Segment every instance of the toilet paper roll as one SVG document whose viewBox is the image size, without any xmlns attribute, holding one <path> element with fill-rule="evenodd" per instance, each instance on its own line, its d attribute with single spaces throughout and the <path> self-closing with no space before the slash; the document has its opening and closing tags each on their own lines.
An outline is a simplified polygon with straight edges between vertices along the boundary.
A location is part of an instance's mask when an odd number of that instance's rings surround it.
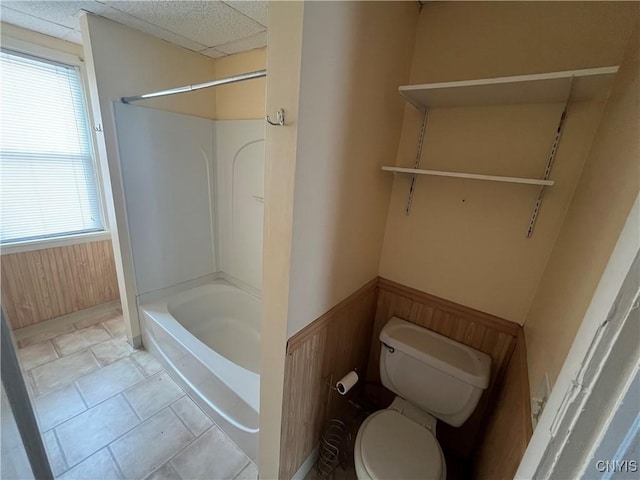
<svg viewBox="0 0 640 480">
<path fill-rule="evenodd" d="M 339 394 L 344 395 L 356 384 L 359 378 L 357 372 L 351 371 L 340 380 L 336 383 L 336 388 Z"/>
</svg>

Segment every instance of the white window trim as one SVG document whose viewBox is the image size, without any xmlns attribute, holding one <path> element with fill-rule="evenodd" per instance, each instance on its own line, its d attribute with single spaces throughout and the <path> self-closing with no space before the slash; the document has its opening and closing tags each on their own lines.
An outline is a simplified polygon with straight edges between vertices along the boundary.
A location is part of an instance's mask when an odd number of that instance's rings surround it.
<svg viewBox="0 0 640 480">
<path fill-rule="evenodd" d="M 4 35 L 2 35 L 1 40 L 2 46 L 10 50 L 29 55 L 64 64 L 77 67 L 80 67 L 83 62 L 80 58 L 73 54 L 28 42 Z"/>
<path fill-rule="evenodd" d="M 6 243 L 0 245 L 0 255 L 4 255 L 60 247 L 105 240 L 110 240 L 112 236 L 110 231 L 105 208 L 106 199 L 104 192 L 102 175 L 97 160 L 97 148 L 92 125 L 94 124 L 91 110 L 89 106 L 90 103 L 85 66 L 83 60 L 74 54 L 35 44 L 11 37 L 2 34 L 0 43 L 2 47 L 21 53 L 79 68 L 80 78 L 85 101 L 85 107 L 91 135 L 92 156 L 94 163 L 94 171 L 96 172 L 98 192 L 101 202 L 101 207 L 104 229 L 100 231 L 58 236 L 41 239 L 37 239 Z"/>
<path fill-rule="evenodd" d="M 92 232 L 79 234 L 59 236 L 42 239 L 29 240 L 4 244 L 0 245 L 0 255 L 5 255 L 45 249 L 51 248 L 62 247 L 111 239 L 111 231 L 103 230 L 105 231 Z"/>
</svg>

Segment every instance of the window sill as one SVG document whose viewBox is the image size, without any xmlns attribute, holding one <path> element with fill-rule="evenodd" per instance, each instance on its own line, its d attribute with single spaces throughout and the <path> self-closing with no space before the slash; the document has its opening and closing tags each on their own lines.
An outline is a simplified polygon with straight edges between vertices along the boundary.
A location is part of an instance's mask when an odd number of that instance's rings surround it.
<svg viewBox="0 0 640 480">
<path fill-rule="evenodd" d="M 12 254 L 58 247 L 62 247 L 111 239 L 111 232 L 107 231 L 95 232 L 64 236 L 46 239 L 42 239 L 5 244 L 0 246 L 0 255 Z"/>
</svg>

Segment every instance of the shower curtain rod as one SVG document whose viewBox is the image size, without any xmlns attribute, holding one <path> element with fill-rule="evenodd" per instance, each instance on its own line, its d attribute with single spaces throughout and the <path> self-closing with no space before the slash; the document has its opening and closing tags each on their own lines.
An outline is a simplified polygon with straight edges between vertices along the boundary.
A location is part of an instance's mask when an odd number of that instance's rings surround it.
<svg viewBox="0 0 640 480">
<path fill-rule="evenodd" d="M 250 72 L 203 83 L 174 88 L 156 92 L 126 97 L 122 97 L 121 101 L 126 104 L 136 101 L 152 98 L 171 95 L 193 91 L 206 88 L 229 84 L 261 77 L 265 77 L 267 73 L 266 70 L 257 70 L 259 71 Z"/>
</svg>

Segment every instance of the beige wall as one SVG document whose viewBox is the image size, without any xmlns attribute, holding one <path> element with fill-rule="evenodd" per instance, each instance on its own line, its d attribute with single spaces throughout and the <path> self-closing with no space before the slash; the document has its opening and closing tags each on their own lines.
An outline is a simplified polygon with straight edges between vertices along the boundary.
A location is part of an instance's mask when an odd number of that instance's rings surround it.
<svg viewBox="0 0 640 480">
<path fill-rule="evenodd" d="M 265 78 L 261 78 L 215 88 L 216 104 L 215 118 L 222 120 L 251 119 L 263 118 L 265 114 L 265 94 L 266 82 Z M 266 48 L 262 48 L 216 59 L 214 65 L 216 78 L 220 78 L 260 70 L 266 68 Z"/>
<path fill-rule="evenodd" d="M 631 208 L 640 188 L 640 125 L 639 34 L 636 15 L 636 28 L 629 43 L 592 148 L 549 261 L 525 324 L 525 334 L 527 342 L 530 384 L 533 396 L 541 395 L 544 383 L 544 374 L 548 372 L 552 386 L 555 381 Z"/>
<path fill-rule="evenodd" d="M 533 237 L 527 240 L 526 231 L 537 192 L 536 187 L 431 177 L 418 178 L 410 217 L 404 213 L 409 184 L 406 178 L 395 178 L 380 265 L 381 276 L 480 310 L 523 324 L 557 236 L 598 124 L 604 103 L 572 103 L 551 177 L 557 184 L 547 189 Z M 630 28 L 629 14 L 636 8 L 633 4 L 608 3 L 503 2 L 433 2 L 422 7 L 411 73 L 411 83 L 456 80 L 584 68 L 619 64 Z M 421 167 L 426 168 L 512 176 L 542 177 L 562 105 L 527 105 L 507 108 L 435 109 L 430 111 Z M 396 164 L 406 166 L 413 164 L 420 114 L 407 106 Z"/>
<path fill-rule="evenodd" d="M 418 9 L 414 2 L 311 2 L 305 6 L 304 21 L 297 161 L 295 184 L 294 221 L 288 327 L 289 338 L 377 275 L 392 178 L 381 174 L 380 168 L 396 155 L 404 104 L 397 92 L 397 86 L 408 80 Z"/>
<path fill-rule="evenodd" d="M 265 142 L 265 203 L 263 280 L 262 285 L 263 309 L 262 330 L 259 454 L 259 472 L 262 479 L 278 479 L 279 465 L 286 345 L 287 313 L 288 309 L 294 186 L 298 124 L 298 108 L 302 38 L 303 2 L 269 2 L 269 38 L 267 50 L 267 65 L 268 71 L 266 105 L 270 112 L 282 107 L 286 112 L 286 125 L 282 127 L 267 127 Z"/>
<path fill-rule="evenodd" d="M 13 25 L 2 22 L 0 22 L 0 32 L 3 37 L 7 36 L 15 39 L 37 45 L 75 55 L 79 58 L 83 58 L 83 49 L 81 45 L 73 43 L 36 32 Z"/>
<path fill-rule="evenodd" d="M 286 127 L 268 127 L 266 139 L 265 230 L 263 289 L 264 315 L 262 327 L 261 416 L 259 448 L 260 478 L 278 478 L 282 411 L 282 391 L 286 339 L 376 276 L 391 183 L 391 179 L 380 174 L 379 168 L 397 149 L 403 105 L 396 92 L 397 86 L 408 78 L 418 6 L 411 3 L 335 2 L 271 2 L 269 8 L 269 41 L 267 49 L 267 113 L 283 107 L 286 113 Z"/>
<path fill-rule="evenodd" d="M 96 73 L 101 104 L 105 106 L 123 96 L 127 96 L 209 81 L 214 78 L 214 60 L 202 55 L 174 45 L 149 35 L 103 18 L 89 15 L 89 41 Z M 209 118 L 215 118 L 215 94 L 213 89 L 205 89 L 197 92 L 138 102 L 137 105 L 160 108 L 170 111 Z M 102 114 L 111 116 L 111 107 Z M 87 44 L 87 37 L 83 30 L 83 39 Z"/>
<path fill-rule="evenodd" d="M 81 24 L 93 122 L 102 126 L 102 132 L 96 133 L 95 141 L 99 166 L 106 197 L 105 207 L 111 228 L 118 281 L 123 311 L 127 323 L 129 340 L 136 345 L 140 340 L 140 331 L 136 306 L 133 264 L 128 233 L 123 187 L 119 161 L 112 102 L 123 96 L 132 95 L 210 80 L 214 74 L 214 64 L 212 60 L 137 31 L 102 18 L 90 15 L 82 15 Z M 212 118 L 215 112 L 215 93 L 205 90 L 200 92 L 149 101 L 144 104 L 176 112 Z"/>
</svg>

